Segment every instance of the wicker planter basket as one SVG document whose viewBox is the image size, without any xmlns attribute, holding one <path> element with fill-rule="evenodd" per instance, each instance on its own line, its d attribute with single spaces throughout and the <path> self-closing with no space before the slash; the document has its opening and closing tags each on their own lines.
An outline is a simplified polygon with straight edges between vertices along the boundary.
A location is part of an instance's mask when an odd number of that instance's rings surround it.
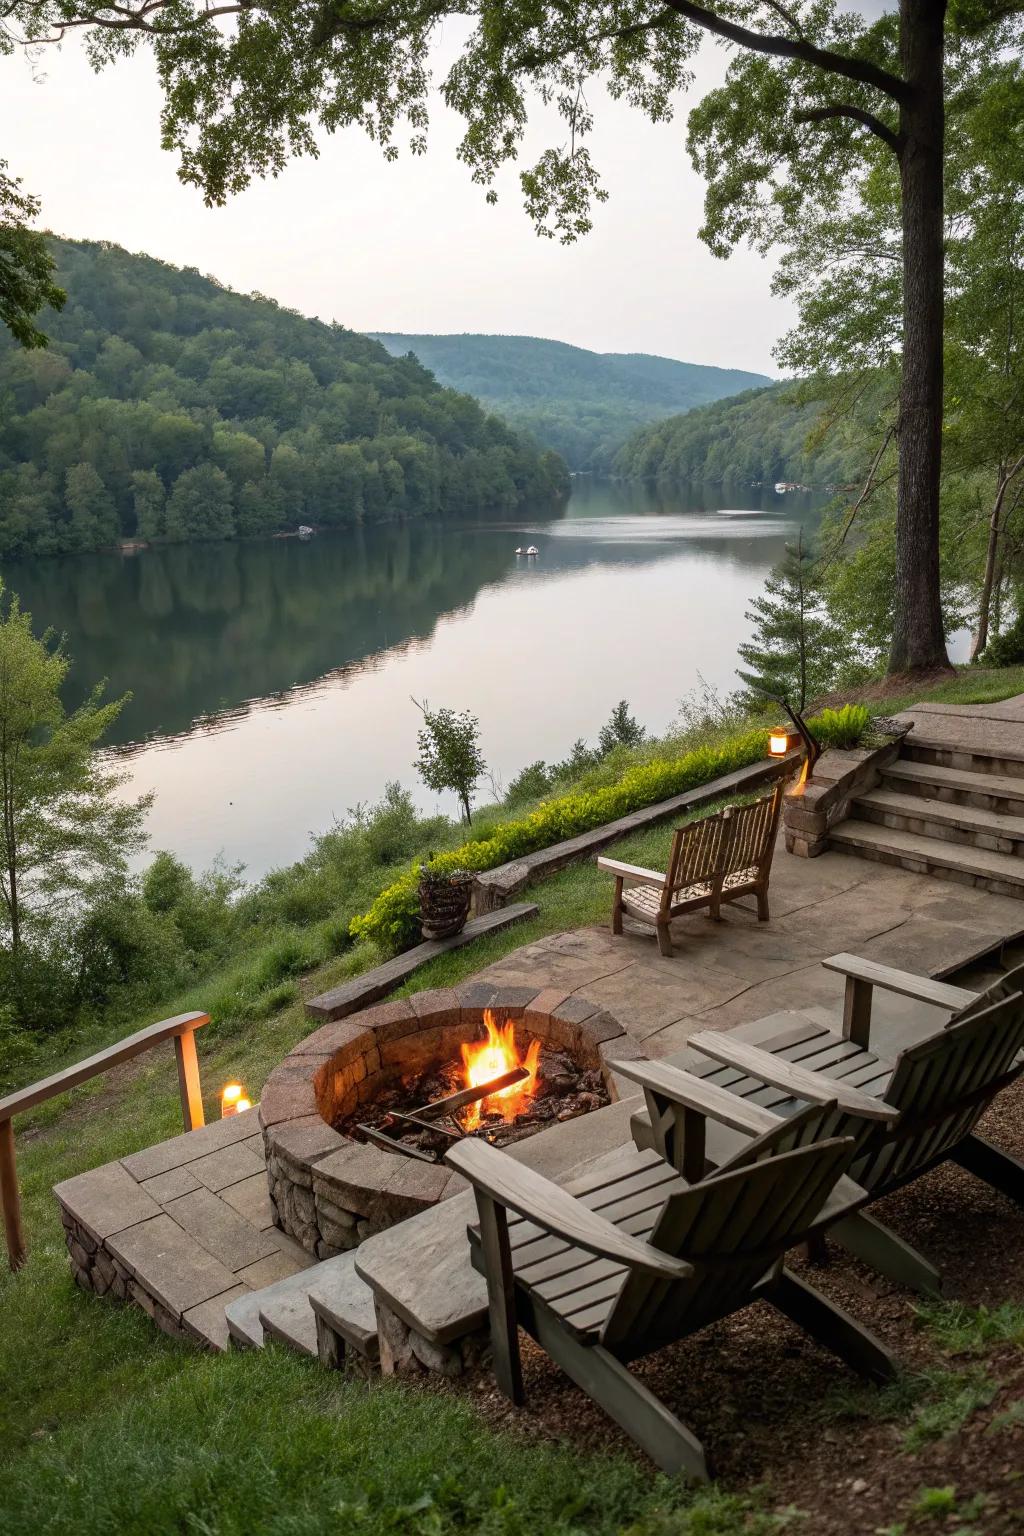
<svg viewBox="0 0 1024 1536">
<path fill-rule="evenodd" d="M 430 875 L 423 871 L 419 884 L 419 893 L 422 935 L 425 940 L 443 939 L 454 936 L 462 930 L 468 918 L 474 877 L 466 871 L 445 876 Z"/>
</svg>

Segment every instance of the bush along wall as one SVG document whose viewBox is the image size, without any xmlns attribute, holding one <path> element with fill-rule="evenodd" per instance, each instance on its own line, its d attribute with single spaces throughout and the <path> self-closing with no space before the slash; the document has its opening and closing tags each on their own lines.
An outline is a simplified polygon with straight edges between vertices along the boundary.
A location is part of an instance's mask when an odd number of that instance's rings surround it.
<svg viewBox="0 0 1024 1536">
<path fill-rule="evenodd" d="M 617 784 L 586 793 L 576 792 L 552 799 L 522 818 L 502 823 L 486 839 L 472 840 L 431 860 L 430 868 L 444 874 L 460 868 L 480 872 L 570 838 L 746 766 L 765 756 L 768 732 L 757 727 L 719 746 L 698 748 L 677 759 L 652 761 L 630 769 Z M 367 912 L 352 919 L 351 935 L 369 938 L 392 950 L 407 947 L 419 938 L 418 895 L 418 864 L 413 864 L 401 877 L 381 892 Z"/>
</svg>

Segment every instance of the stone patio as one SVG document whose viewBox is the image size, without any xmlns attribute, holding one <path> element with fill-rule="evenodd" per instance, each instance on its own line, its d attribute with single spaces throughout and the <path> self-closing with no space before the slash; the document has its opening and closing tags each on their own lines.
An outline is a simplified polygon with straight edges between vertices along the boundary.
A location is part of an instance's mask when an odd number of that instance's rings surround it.
<svg viewBox="0 0 1024 1536">
<path fill-rule="evenodd" d="M 217 1350 L 228 1346 L 228 1307 L 235 1342 L 258 1346 L 267 1332 L 310 1354 L 316 1346 L 316 1318 L 323 1358 L 336 1363 L 346 1345 L 374 1359 L 379 1339 L 369 1320 L 376 1305 L 382 1367 L 454 1370 L 483 1318 L 484 1293 L 462 1236 L 475 1207 L 466 1191 L 320 1264 L 274 1225 L 259 1116 L 252 1110 L 71 1179 L 56 1187 L 76 1280 L 84 1287 L 142 1306 L 165 1331 Z M 820 968 L 821 958 L 845 950 L 938 978 L 976 970 L 1024 934 L 1024 904 L 834 852 L 810 861 L 779 850 L 771 886 L 771 922 L 758 924 L 754 914 L 732 905 L 718 924 L 696 913 L 674 923 L 675 957 L 663 959 L 648 932 L 617 937 L 597 927 L 554 935 L 518 949 L 454 991 L 474 1006 L 493 987 L 542 994 L 552 1011 L 576 998 L 588 1017 L 598 1010 L 612 1014 L 650 1057 L 673 1055 L 697 1029 L 730 1027 L 782 1009 L 821 1005 L 836 1013 L 841 1007 L 843 978 Z M 629 1141 L 629 1115 L 637 1103 L 628 1099 L 520 1142 L 511 1154 L 551 1176 L 570 1177 Z M 921 1005 L 879 993 L 875 1025 L 880 1048 L 889 1055 L 921 1027 Z M 373 1027 L 373 1009 L 360 1020 Z"/>
</svg>

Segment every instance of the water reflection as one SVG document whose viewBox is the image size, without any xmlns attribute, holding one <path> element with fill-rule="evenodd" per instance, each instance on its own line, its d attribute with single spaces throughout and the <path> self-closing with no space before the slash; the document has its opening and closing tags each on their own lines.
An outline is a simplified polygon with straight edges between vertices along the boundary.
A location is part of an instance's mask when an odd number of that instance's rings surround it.
<svg viewBox="0 0 1024 1536">
<path fill-rule="evenodd" d="M 593 736 L 617 699 L 626 695 L 643 721 L 660 729 L 700 673 L 716 685 L 732 686 L 736 645 L 747 629 L 742 614 L 796 523 L 816 516 L 812 502 L 767 492 L 693 488 L 680 493 L 580 480 L 562 517 L 518 521 L 399 524 L 325 538 L 154 549 L 126 559 L 103 557 L 12 566 L 3 574 L 38 623 L 67 630 L 74 661 L 69 704 L 99 675 L 133 696 L 116 729 L 138 787 L 158 790 L 152 825 L 155 841 L 202 865 L 219 851 L 246 862 L 253 874 L 301 854 L 307 837 L 396 776 L 432 804 L 410 770 L 417 721 L 409 695 L 472 709 L 480 716 L 488 761 L 506 781 L 528 759 L 561 755 L 577 735 Z M 718 516 L 718 509 L 745 507 L 766 513 L 749 519 Z M 517 544 L 540 548 L 536 561 L 514 556 Z"/>
</svg>

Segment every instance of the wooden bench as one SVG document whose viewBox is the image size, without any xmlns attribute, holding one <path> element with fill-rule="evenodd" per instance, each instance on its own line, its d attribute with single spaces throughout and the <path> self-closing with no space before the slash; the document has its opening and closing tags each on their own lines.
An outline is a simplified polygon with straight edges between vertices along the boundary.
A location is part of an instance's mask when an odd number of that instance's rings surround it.
<svg viewBox="0 0 1024 1536">
<path fill-rule="evenodd" d="M 616 876 L 611 925 L 614 934 L 622 935 L 624 914 L 655 928 L 661 955 L 671 957 L 673 953 L 669 925 L 673 917 L 708 906 L 712 918 L 718 920 L 722 904 L 750 895 L 755 897 L 759 922 L 769 920 L 768 886 L 785 785 L 780 780 L 769 794 L 747 805 L 726 807 L 723 811 L 675 830 L 666 872 L 658 872 L 605 857 L 598 858 L 598 867 Z"/>
<path fill-rule="evenodd" d="M 145 1052 L 167 1039 L 174 1040 L 185 1132 L 204 1126 L 204 1116 L 194 1031 L 209 1022 L 209 1016 L 195 1011 L 158 1022 L 72 1066 L 18 1091 L 0 1100 L 0 1201 L 3 1211 L 7 1249 L 11 1270 L 20 1269 L 27 1257 L 17 1179 L 13 1117 L 65 1092 L 121 1063 Z"/>
</svg>

